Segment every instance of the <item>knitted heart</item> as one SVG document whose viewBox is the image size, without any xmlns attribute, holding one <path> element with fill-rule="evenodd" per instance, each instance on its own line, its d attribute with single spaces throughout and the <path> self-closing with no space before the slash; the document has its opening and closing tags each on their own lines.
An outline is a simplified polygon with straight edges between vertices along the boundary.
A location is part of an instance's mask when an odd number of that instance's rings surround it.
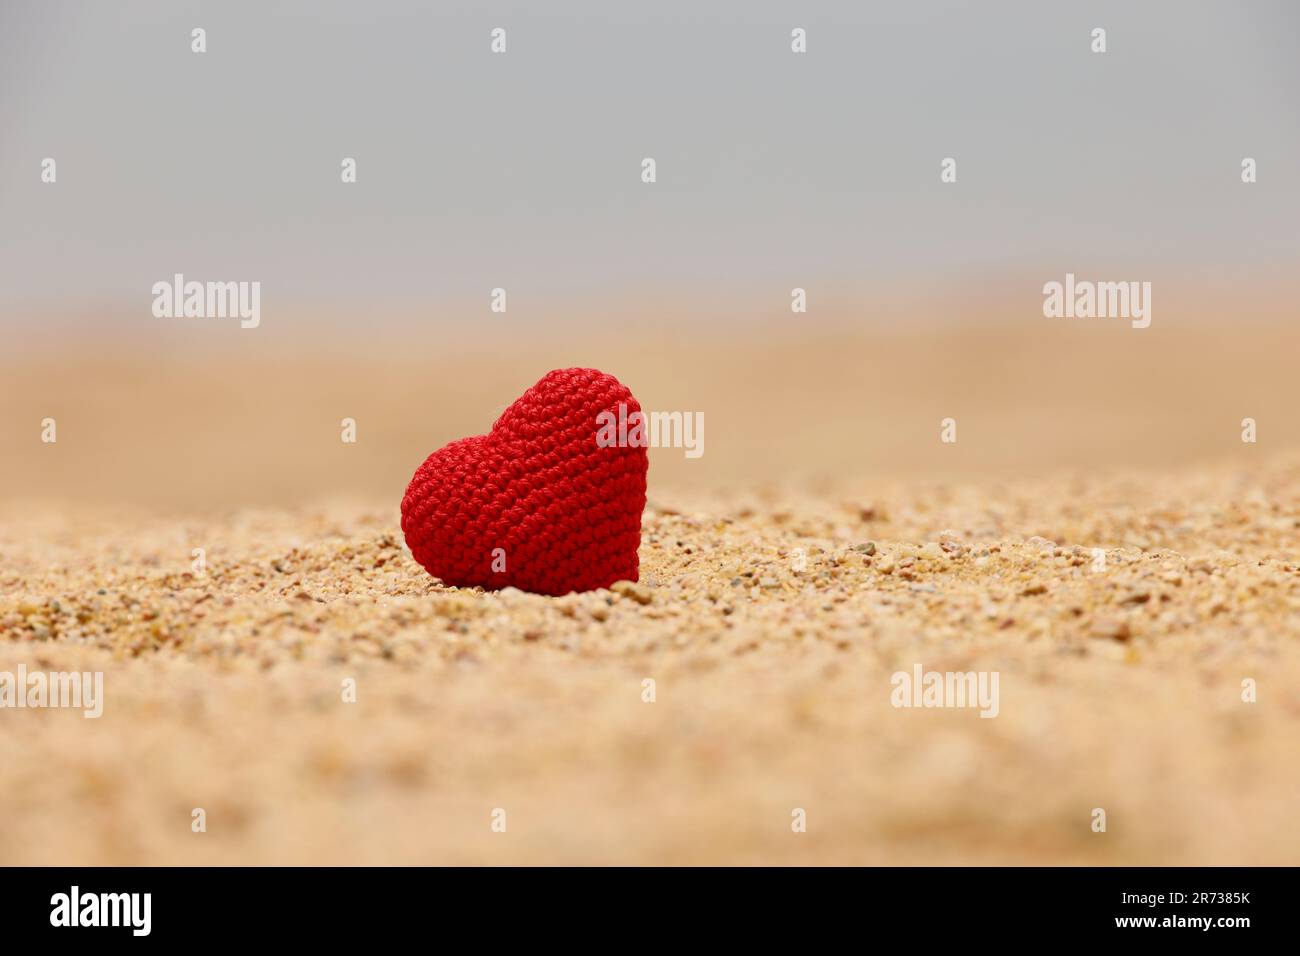
<svg viewBox="0 0 1300 956">
<path fill-rule="evenodd" d="M 593 369 L 570 368 L 550 372 L 503 412 L 488 434 L 456 440 L 430 455 L 415 473 L 402 500 L 402 529 L 413 556 L 429 573 L 451 586 L 514 587 L 551 596 L 606 587 L 621 579 L 637 581 L 641 515 L 646 501 L 647 450 L 641 445 L 597 443 L 601 412 L 630 416 L 641 408 L 626 387 L 613 377 Z"/>
</svg>

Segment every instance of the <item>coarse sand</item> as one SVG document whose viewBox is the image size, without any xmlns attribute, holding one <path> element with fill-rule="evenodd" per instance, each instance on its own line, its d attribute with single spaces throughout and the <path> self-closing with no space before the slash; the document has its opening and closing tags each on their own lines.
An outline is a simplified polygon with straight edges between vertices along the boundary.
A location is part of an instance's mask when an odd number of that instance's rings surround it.
<svg viewBox="0 0 1300 956">
<path fill-rule="evenodd" d="M 104 715 L 57 709 L 0 710 L 0 864 L 67 864 L 706 864 L 1296 864 L 1300 854 L 1300 545 L 1300 461 L 1262 456 L 1250 468 L 1238 463 L 1019 481 L 773 483 L 716 492 L 654 484 L 644 519 L 640 584 L 558 598 L 443 588 L 412 561 L 397 529 L 396 500 L 380 499 L 172 514 L 141 506 L 0 502 L 0 670 L 103 671 Z M 891 707 L 891 674 L 920 665 L 928 671 L 997 671 L 1001 702 L 994 720 L 970 710 Z M 791 828 L 796 809 L 806 814 L 806 833 Z"/>
</svg>

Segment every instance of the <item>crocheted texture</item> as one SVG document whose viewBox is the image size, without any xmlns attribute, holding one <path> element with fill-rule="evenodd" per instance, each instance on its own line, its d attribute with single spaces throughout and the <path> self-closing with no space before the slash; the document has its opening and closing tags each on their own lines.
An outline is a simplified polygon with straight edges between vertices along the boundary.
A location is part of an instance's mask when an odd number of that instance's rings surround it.
<svg viewBox="0 0 1300 956">
<path fill-rule="evenodd" d="M 629 415 L 641 409 L 629 390 L 614 377 L 592 369 L 572 368 L 550 372 L 505 410 L 488 434 L 457 440 L 430 455 L 415 473 L 402 502 L 402 529 L 413 556 L 428 571 L 447 585 L 497 589 L 509 586 L 550 596 L 607 587 L 619 580 L 637 581 L 641 517 L 646 499 L 647 448 L 597 445 L 598 415 L 607 410 L 618 416 L 621 402 Z"/>
</svg>

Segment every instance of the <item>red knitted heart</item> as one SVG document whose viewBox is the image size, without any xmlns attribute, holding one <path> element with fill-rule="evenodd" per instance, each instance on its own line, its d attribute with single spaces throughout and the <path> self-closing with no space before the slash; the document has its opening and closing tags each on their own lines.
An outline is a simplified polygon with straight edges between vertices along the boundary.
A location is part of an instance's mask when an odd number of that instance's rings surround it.
<svg viewBox="0 0 1300 956">
<path fill-rule="evenodd" d="M 413 476 L 402 502 L 402 529 L 413 556 L 428 571 L 449 586 L 513 587 L 549 595 L 606 587 L 621 579 L 637 581 L 641 516 L 646 498 L 647 452 L 645 446 L 602 447 L 597 443 L 598 417 L 607 410 L 618 418 L 622 402 L 629 416 L 641 408 L 628 389 L 613 377 L 593 369 L 572 368 L 550 372 L 512 404 L 485 435 L 456 440 L 430 455 Z"/>
</svg>

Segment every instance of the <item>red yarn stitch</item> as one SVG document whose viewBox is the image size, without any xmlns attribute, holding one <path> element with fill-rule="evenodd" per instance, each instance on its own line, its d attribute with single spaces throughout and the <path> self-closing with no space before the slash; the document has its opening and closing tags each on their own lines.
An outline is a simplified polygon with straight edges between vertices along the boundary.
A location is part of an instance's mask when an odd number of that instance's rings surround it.
<svg viewBox="0 0 1300 956">
<path fill-rule="evenodd" d="M 612 376 L 593 369 L 570 368 L 550 372 L 505 410 L 488 434 L 454 441 L 429 456 L 416 472 L 403 497 L 401 525 L 413 557 L 430 573 L 451 586 L 514 587 L 551 596 L 606 587 L 618 580 L 637 580 L 641 516 L 646 498 L 647 451 L 645 447 L 599 447 L 596 441 L 599 413 L 609 410 L 617 417 L 619 403 L 625 403 L 628 416 L 641 409 L 629 390 Z M 493 571 L 494 549 L 504 549 L 505 571 Z"/>
</svg>

